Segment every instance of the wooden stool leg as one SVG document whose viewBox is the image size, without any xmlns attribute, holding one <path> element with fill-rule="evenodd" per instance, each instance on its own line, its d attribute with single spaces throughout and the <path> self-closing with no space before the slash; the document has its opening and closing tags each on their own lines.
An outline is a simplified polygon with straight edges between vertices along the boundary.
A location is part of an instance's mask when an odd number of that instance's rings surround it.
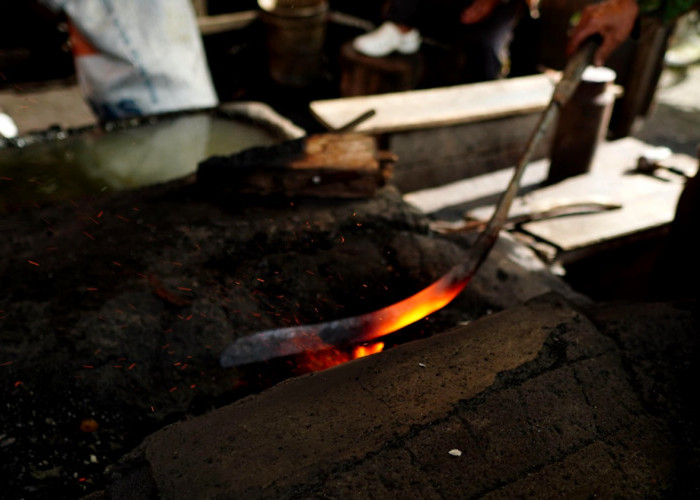
<svg viewBox="0 0 700 500">
<path fill-rule="evenodd" d="M 352 42 L 347 42 L 341 48 L 340 60 L 341 66 L 341 72 L 340 93 L 342 97 L 376 94 L 391 92 L 410 90 L 414 89 L 421 75 L 423 65 L 420 53 L 408 55 L 392 55 L 381 58 L 375 58 L 362 55 L 353 49 Z"/>
</svg>

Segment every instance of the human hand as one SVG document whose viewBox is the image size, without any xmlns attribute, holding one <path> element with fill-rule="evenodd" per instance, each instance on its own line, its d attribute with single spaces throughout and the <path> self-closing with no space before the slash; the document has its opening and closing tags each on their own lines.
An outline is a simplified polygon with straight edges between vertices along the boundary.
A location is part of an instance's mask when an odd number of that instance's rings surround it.
<svg viewBox="0 0 700 500">
<path fill-rule="evenodd" d="M 594 56 L 593 63 L 597 66 L 602 65 L 612 52 L 623 42 L 628 38 L 633 28 L 639 9 L 635 0 L 604 0 L 603 2 L 586 6 L 582 11 L 580 20 L 570 35 L 566 51 L 568 57 L 574 54 L 586 39 L 593 35 L 598 34 L 602 37 L 602 43 Z"/>
<path fill-rule="evenodd" d="M 464 24 L 474 24 L 479 22 L 490 16 L 494 9 L 502 0 L 475 0 L 472 4 L 465 8 L 462 12 L 460 21 Z"/>
</svg>

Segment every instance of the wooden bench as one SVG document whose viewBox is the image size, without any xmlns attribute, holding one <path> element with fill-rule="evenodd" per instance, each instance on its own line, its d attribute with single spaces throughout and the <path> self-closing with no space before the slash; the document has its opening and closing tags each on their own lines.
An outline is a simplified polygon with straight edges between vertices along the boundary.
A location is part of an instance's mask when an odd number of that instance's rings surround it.
<svg viewBox="0 0 700 500">
<path fill-rule="evenodd" d="M 538 121 L 540 114 L 550 101 L 556 75 L 534 75 L 496 81 L 447 87 L 315 101 L 309 104 L 312 113 L 327 129 L 336 130 L 367 110 L 374 110 L 375 114 L 355 127 L 354 131 L 379 136 L 381 147 L 399 155 L 393 182 L 401 191 L 410 191 L 438 185 L 508 167 L 516 163 Z M 548 154 L 554 126 L 537 151 L 533 159 L 541 158 Z"/>
</svg>

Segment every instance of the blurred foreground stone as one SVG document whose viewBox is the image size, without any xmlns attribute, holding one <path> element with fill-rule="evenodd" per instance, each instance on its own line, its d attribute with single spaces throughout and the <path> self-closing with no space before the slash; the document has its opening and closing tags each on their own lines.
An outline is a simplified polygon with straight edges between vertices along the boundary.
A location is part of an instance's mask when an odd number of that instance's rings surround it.
<svg viewBox="0 0 700 500">
<path fill-rule="evenodd" d="M 449 238 L 430 232 L 427 216 L 403 201 L 399 191 L 387 186 L 371 198 L 331 199 L 252 197 L 220 193 L 184 179 L 142 189 L 89 198 L 7 210 L 0 221 L 0 277 L 0 399 L 4 404 L 0 417 L 0 491 L 10 498 L 76 498 L 104 487 L 104 469 L 140 443 L 148 435 L 167 424 L 210 411 L 307 369 L 288 359 L 230 370 L 219 368 L 218 355 L 234 338 L 269 328 L 345 317 L 389 305 L 427 286 L 463 259 L 469 247 L 468 237 Z M 526 247 L 504 236 L 469 287 L 449 306 L 407 330 L 406 338 L 387 340 L 388 345 L 439 332 L 492 311 L 511 307 L 551 289 L 573 298 L 578 295 L 550 272 Z M 82 421 L 95 421 L 98 430 L 83 432 Z"/>
<path fill-rule="evenodd" d="M 698 378 L 698 304 L 603 304 L 581 312 L 555 294 L 550 294 L 428 339 L 417 341 L 328 370 L 286 381 L 269 390 L 197 418 L 174 424 L 155 433 L 112 470 L 104 498 L 372 498 L 655 497 L 697 497 L 698 423 L 694 385 Z"/>
</svg>

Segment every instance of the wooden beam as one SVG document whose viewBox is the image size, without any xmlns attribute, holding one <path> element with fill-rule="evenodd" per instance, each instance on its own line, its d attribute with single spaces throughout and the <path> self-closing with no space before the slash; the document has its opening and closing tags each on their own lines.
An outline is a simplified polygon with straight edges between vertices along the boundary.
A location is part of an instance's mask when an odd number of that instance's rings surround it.
<svg viewBox="0 0 700 500">
<path fill-rule="evenodd" d="M 197 183 L 207 189 L 245 194 L 266 196 L 270 195 L 348 198 L 373 196 L 380 187 L 384 186 L 390 174 L 395 158 L 390 154 L 378 150 L 376 140 L 369 136 L 358 134 L 317 134 L 305 138 L 286 142 L 276 146 L 253 148 L 231 156 L 210 158 L 199 165 L 197 176 Z"/>
<path fill-rule="evenodd" d="M 372 134 L 441 127 L 542 111 L 550 100 L 555 81 L 559 77 L 555 75 L 537 75 L 472 84 L 383 94 L 314 101 L 310 103 L 310 109 L 319 122 L 331 130 L 338 128 L 364 110 L 375 109 L 377 114 L 357 127 L 355 131 Z"/>
</svg>

